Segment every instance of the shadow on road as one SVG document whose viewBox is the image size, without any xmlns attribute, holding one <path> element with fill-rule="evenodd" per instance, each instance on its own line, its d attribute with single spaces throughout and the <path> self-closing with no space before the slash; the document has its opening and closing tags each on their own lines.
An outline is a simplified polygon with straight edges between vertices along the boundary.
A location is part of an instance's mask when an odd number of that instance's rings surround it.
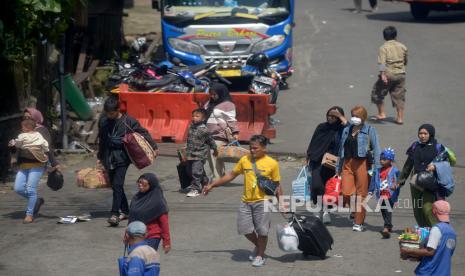
<svg viewBox="0 0 465 276">
<path fill-rule="evenodd" d="M 393 22 L 413 23 L 422 24 L 444 24 L 465 23 L 465 12 L 432 13 L 429 17 L 424 20 L 415 20 L 410 13 L 411 12 L 405 11 L 407 12 L 396 12 L 382 13 L 382 12 L 367 14 L 366 18 L 370 20 L 386 21 Z"/>
</svg>

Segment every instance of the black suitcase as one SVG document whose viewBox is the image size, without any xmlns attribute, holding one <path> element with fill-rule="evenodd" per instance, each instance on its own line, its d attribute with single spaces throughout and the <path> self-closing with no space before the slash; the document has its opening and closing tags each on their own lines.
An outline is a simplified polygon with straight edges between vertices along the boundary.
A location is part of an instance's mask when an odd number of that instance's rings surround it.
<svg viewBox="0 0 465 276">
<path fill-rule="evenodd" d="M 187 167 L 186 162 L 182 162 L 177 165 L 177 167 L 178 175 L 181 187 L 181 190 L 183 190 L 190 186 L 192 178 L 190 176 L 187 171 Z"/>
<path fill-rule="evenodd" d="M 326 258 L 327 251 L 331 249 L 334 242 L 332 237 L 325 225 L 324 225 L 320 219 L 314 216 L 307 216 L 294 214 L 291 220 L 293 226 L 298 236 L 299 240 L 299 244 L 298 248 L 302 251 L 304 255 L 311 255 L 320 257 L 322 259 Z"/>
</svg>

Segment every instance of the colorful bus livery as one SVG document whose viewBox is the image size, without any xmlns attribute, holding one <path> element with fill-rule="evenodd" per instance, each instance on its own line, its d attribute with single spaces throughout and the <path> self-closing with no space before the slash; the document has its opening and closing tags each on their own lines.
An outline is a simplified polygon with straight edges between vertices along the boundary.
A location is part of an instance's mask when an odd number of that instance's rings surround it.
<svg viewBox="0 0 465 276">
<path fill-rule="evenodd" d="M 294 0 L 239 0 L 235 1 L 227 0 L 164 0 L 155 2 L 154 6 L 159 8 L 161 12 L 163 42 L 166 55 L 168 59 L 178 58 L 184 64 L 191 65 L 214 62 L 219 64 L 219 73 L 225 77 L 241 77 L 241 69 L 250 55 L 259 52 L 267 54 L 271 61 L 274 69 L 286 76 L 292 72 L 292 36 Z"/>
</svg>

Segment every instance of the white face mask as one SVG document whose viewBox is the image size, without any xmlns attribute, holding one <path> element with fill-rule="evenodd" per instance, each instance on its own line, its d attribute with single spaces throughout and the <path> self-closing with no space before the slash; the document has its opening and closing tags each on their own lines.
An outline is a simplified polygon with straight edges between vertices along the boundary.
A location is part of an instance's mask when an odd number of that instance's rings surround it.
<svg viewBox="0 0 465 276">
<path fill-rule="evenodd" d="M 360 125 L 362 122 L 361 118 L 357 117 L 353 116 L 355 117 L 351 117 L 350 120 L 351 124 L 355 125 L 356 126 Z"/>
</svg>

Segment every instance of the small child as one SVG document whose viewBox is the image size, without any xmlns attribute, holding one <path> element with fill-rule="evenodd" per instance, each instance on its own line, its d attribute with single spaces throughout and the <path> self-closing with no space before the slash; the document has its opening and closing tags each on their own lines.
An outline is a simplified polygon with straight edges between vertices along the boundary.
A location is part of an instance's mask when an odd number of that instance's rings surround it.
<svg viewBox="0 0 465 276">
<path fill-rule="evenodd" d="M 381 211 L 384 221 L 384 228 L 381 234 L 383 238 L 388 239 L 393 228 L 392 221 L 392 214 L 394 205 L 397 203 L 400 189 L 397 185 L 397 181 L 400 173 L 393 163 L 395 162 L 395 151 L 391 148 L 385 148 L 380 155 L 380 162 L 382 166 L 374 175 L 372 178 L 372 185 L 371 190 L 375 190 L 377 198 L 381 203 Z"/>
<path fill-rule="evenodd" d="M 208 184 L 209 180 L 206 175 L 204 167 L 205 161 L 208 157 L 210 149 L 214 149 L 214 156 L 217 156 L 217 148 L 216 144 L 208 130 L 205 121 L 207 118 L 206 110 L 202 109 L 195 109 L 192 113 L 192 122 L 189 128 L 187 142 L 186 154 L 187 164 L 187 172 L 192 178 L 191 184 L 189 188 L 190 190 L 186 196 L 189 197 L 196 197 L 200 195 L 202 191 L 203 185 Z"/>
<path fill-rule="evenodd" d="M 26 119 L 21 122 L 22 132 L 16 139 L 12 139 L 9 144 L 10 147 L 15 147 L 24 150 L 30 151 L 37 160 L 43 163 L 47 162 L 48 158 L 46 154 L 49 150 L 48 143 L 39 132 L 35 131 L 36 125 L 35 121 L 31 119 Z"/>
</svg>

